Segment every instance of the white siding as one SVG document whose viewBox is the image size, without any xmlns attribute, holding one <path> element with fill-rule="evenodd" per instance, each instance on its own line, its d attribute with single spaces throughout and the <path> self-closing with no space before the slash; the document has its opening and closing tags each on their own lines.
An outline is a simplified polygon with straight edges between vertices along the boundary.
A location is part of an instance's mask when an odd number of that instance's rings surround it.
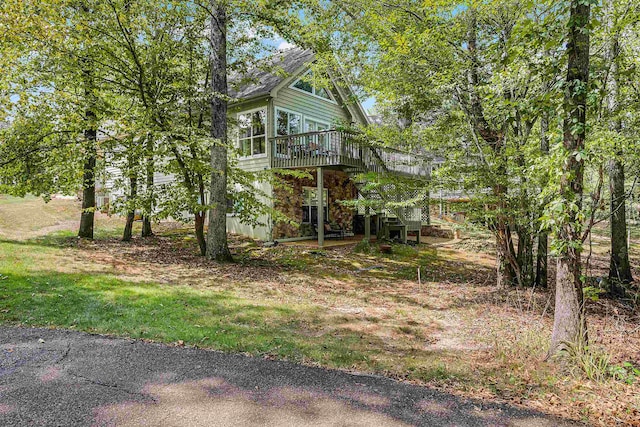
<svg viewBox="0 0 640 427">
<path fill-rule="evenodd" d="M 238 217 L 232 214 L 227 214 L 227 232 L 244 235 L 261 240 L 271 240 L 272 230 L 271 217 L 264 215 L 258 218 L 259 222 L 266 225 L 254 227 L 253 226 L 241 223 Z M 255 183 L 256 188 L 266 193 L 270 198 L 272 195 L 272 187 L 270 184 L 262 182 Z M 264 203 L 270 203 L 270 199 L 264 199 Z"/>
</svg>

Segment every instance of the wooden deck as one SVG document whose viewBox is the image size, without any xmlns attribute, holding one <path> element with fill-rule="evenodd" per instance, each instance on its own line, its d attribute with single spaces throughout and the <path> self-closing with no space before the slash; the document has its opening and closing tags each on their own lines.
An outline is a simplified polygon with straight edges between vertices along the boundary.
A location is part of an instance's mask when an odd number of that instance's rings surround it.
<svg viewBox="0 0 640 427">
<path fill-rule="evenodd" d="M 270 144 L 272 150 L 271 163 L 272 168 L 295 168 L 337 166 L 359 170 L 363 172 L 392 173 L 415 178 L 425 178 L 429 176 L 429 162 L 426 158 L 412 154 L 386 148 L 372 147 L 364 143 L 362 136 L 351 132 L 335 130 L 322 131 L 275 137 L 271 139 Z"/>
</svg>

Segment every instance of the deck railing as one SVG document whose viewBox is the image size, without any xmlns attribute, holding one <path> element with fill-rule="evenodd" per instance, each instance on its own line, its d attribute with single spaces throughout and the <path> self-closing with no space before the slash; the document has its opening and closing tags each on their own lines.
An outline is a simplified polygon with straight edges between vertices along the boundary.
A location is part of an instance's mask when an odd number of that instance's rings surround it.
<svg viewBox="0 0 640 427">
<path fill-rule="evenodd" d="M 408 175 L 425 177 L 429 176 L 429 161 L 426 159 L 419 156 L 387 148 L 370 148 L 370 150 L 375 150 L 380 160 L 379 164 L 383 164 L 386 169 L 392 172 Z"/>
<path fill-rule="evenodd" d="M 429 161 L 418 156 L 391 149 L 370 147 L 360 141 L 358 135 L 347 131 L 331 130 L 310 132 L 272 138 L 270 142 L 272 153 L 272 167 L 277 168 L 290 168 L 328 166 L 344 166 L 362 169 L 368 171 L 383 173 L 388 171 L 408 175 L 425 177 L 429 175 Z"/>
<path fill-rule="evenodd" d="M 272 166 L 278 168 L 285 168 L 344 165 L 353 167 L 362 166 L 361 162 L 362 156 L 361 149 L 353 134 L 341 131 L 319 131 L 276 137 L 271 140 L 272 154 Z"/>
</svg>

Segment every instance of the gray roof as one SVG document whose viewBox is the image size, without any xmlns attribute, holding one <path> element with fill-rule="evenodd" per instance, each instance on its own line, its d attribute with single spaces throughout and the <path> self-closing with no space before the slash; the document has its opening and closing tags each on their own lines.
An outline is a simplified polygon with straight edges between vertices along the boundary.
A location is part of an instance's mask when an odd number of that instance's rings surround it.
<svg viewBox="0 0 640 427">
<path fill-rule="evenodd" d="M 310 50 L 305 50 L 296 47 L 290 49 L 279 51 L 269 57 L 259 66 L 240 75 L 231 76 L 229 86 L 229 95 L 234 98 L 241 99 L 248 99 L 267 95 L 284 80 L 290 77 L 297 70 L 304 65 L 311 64 L 314 59 L 314 53 Z"/>
</svg>

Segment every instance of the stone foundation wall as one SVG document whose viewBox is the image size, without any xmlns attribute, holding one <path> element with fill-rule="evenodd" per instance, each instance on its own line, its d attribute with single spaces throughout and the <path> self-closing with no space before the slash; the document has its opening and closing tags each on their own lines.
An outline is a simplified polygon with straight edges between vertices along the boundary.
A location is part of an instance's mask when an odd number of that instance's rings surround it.
<svg viewBox="0 0 640 427">
<path fill-rule="evenodd" d="M 273 240 L 298 237 L 310 234 L 313 228 L 308 226 L 300 225 L 302 219 L 303 187 L 317 187 L 316 176 L 316 169 L 309 171 L 313 178 L 302 179 L 287 177 L 283 178 L 294 188 L 292 193 L 280 188 L 274 189 L 274 207 L 288 217 L 294 220 L 298 225 L 289 224 L 284 222 L 275 223 L 273 230 Z M 324 186 L 328 191 L 329 221 L 337 223 L 341 228 L 347 231 L 352 231 L 355 211 L 338 203 L 338 201 L 351 200 L 357 198 L 357 190 L 354 184 L 345 172 L 332 170 L 324 170 Z"/>
</svg>

